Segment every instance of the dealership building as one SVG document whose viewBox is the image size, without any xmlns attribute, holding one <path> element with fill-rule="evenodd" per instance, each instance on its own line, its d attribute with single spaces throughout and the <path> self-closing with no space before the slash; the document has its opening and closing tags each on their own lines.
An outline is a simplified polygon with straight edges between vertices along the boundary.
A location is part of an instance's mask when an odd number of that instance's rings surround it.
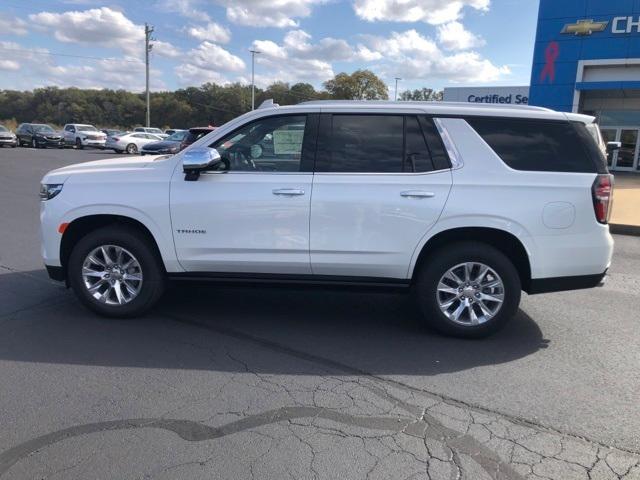
<svg viewBox="0 0 640 480">
<path fill-rule="evenodd" d="M 531 82 L 530 87 L 445 88 L 445 100 L 487 103 L 526 104 L 551 108 L 555 110 L 584 113 L 596 116 L 606 141 L 620 141 L 623 147 L 612 155 L 610 161 L 612 170 L 640 172 L 639 152 L 640 142 L 640 0 L 540 0 Z"/>
</svg>

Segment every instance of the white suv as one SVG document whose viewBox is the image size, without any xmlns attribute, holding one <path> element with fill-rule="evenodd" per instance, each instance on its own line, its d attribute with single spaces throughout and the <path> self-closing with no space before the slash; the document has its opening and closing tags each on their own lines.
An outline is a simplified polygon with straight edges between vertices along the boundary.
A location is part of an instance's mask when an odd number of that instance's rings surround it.
<svg viewBox="0 0 640 480">
<path fill-rule="evenodd" d="M 383 288 L 406 288 L 414 293 L 427 323 L 447 334 L 477 338 L 495 331 L 516 313 L 521 294 L 594 287 L 603 281 L 612 256 L 613 241 L 607 224 L 613 184 L 602 152 L 593 138 L 593 117 L 538 108 L 414 102 L 311 102 L 294 106 L 262 108 L 232 120 L 175 156 L 112 159 L 68 166 L 46 174 L 41 185 L 41 214 L 44 261 L 52 278 L 68 282 L 84 305 L 101 314 L 114 317 L 135 316 L 149 309 L 160 298 L 168 278 L 299 282 L 329 285 L 355 284 Z"/>
<path fill-rule="evenodd" d="M 68 145 L 74 146 L 79 149 L 83 149 L 84 147 L 103 148 L 104 149 L 107 135 L 101 131 L 98 131 L 95 126 L 86 124 L 66 124 L 63 129 L 65 142 Z"/>
</svg>

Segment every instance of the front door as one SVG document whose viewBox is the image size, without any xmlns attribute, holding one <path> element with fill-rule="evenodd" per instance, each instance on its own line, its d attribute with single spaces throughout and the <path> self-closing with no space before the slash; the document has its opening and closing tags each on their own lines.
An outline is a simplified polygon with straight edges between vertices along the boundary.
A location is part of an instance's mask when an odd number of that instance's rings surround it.
<svg viewBox="0 0 640 480">
<path fill-rule="evenodd" d="M 311 274 L 309 255 L 309 222 L 312 180 L 312 163 L 313 149 L 306 146 L 315 143 L 315 130 L 311 125 L 318 116 L 297 114 L 266 117 L 247 124 L 210 145 L 219 151 L 224 163 L 223 170 L 203 173 L 197 181 L 185 181 L 181 168 L 177 168 L 172 178 L 170 206 L 175 246 L 179 262 L 185 270 L 192 272 L 302 274 Z"/>
<path fill-rule="evenodd" d="M 414 250 L 441 214 L 452 184 L 451 171 L 443 148 L 432 120 L 414 115 L 346 114 L 322 114 L 318 144 L 311 211 L 311 263 L 314 274 L 381 278 L 406 279 Z"/>
</svg>

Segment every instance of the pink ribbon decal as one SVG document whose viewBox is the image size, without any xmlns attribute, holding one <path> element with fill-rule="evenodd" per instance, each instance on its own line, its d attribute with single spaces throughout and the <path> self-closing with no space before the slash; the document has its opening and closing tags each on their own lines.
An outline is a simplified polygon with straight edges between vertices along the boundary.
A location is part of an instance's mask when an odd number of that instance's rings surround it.
<svg viewBox="0 0 640 480">
<path fill-rule="evenodd" d="M 545 59 L 546 63 L 540 75 L 540 81 L 544 82 L 548 76 L 550 83 L 553 83 L 555 79 L 555 63 L 559 55 L 559 45 L 556 41 L 551 41 L 548 45 L 545 51 Z"/>
</svg>

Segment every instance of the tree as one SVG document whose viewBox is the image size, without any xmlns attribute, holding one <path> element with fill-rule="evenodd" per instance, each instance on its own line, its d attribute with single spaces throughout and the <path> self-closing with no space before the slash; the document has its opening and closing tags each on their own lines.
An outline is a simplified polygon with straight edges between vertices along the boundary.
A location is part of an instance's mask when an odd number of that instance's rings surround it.
<svg viewBox="0 0 640 480">
<path fill-rule="evenodd" d="M 422 89 L 414 89 L 413 91 L 407 90 L 402 92 L 399 99 L 405 101 L 442 101 L 443 97 L 443 91 L 436 91 L 430 88 L 423 87 Z"/>
<path fill-rule="evenodd" d="M 369 100 L 388 99 L 388 87 L 382 80 L 369 70 L 358 70 L 350 74 L 344 73 L 340 73 L 330 80 L 326 81 L 323 85 L 332 98 L 337 99 L 360 100 Z"/>
</svg>

